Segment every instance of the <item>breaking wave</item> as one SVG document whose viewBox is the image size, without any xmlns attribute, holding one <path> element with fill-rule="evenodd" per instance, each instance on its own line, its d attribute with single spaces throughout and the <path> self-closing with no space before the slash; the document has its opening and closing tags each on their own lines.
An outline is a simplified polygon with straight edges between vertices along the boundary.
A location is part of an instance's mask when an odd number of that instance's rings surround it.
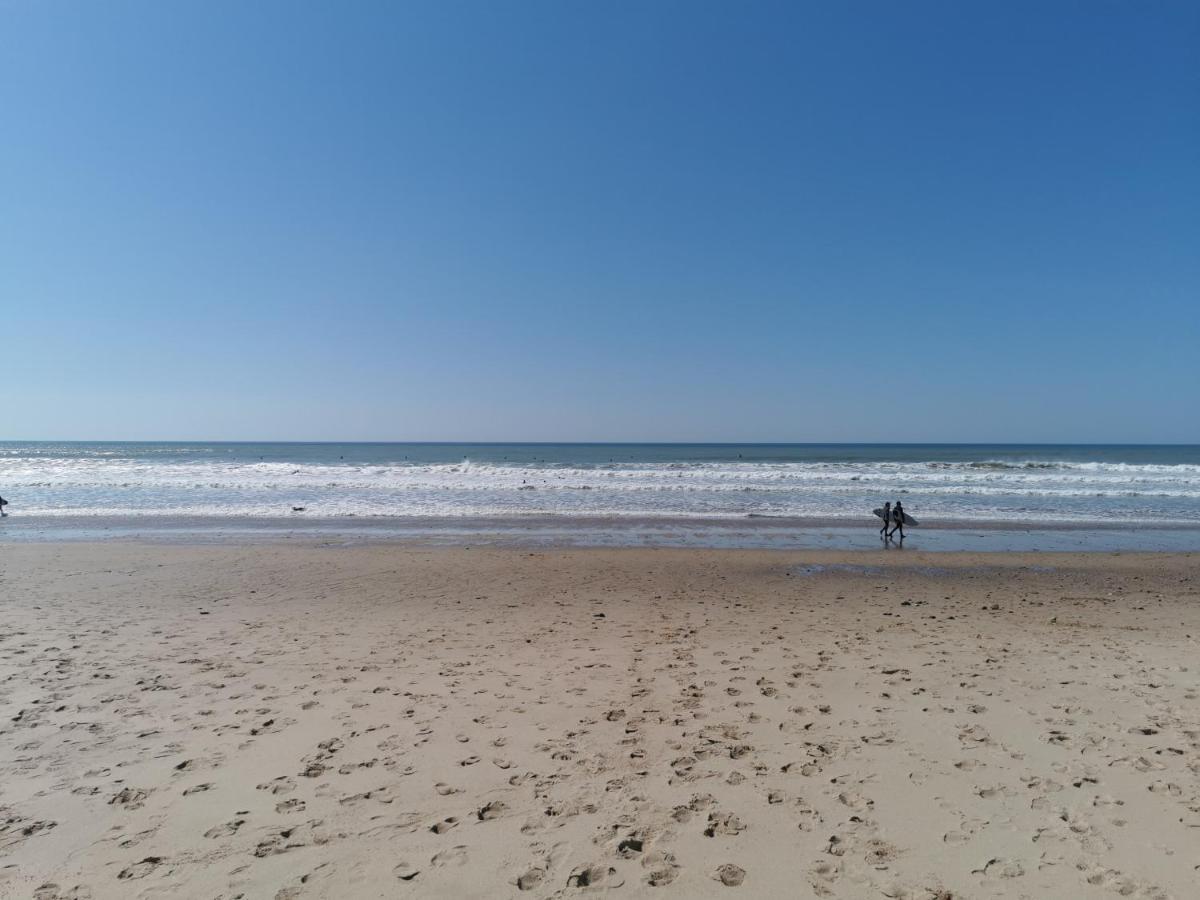
<svg viewBox="0 0 1200 900">
<path fill-rule="evenodd" d="M 12 503 L 12 512 L 52 516 L 102 515 L 278 516 L 302 506 L 304 514 L 326 516 L 407 516 L 574 515 L 693 517 L 786 516 L 860 520 L 885 500 L 900 497 L 917 517 L 1001 521 L 1086 521 L 1111 517 L 1136 522 L 1200 522 L 1200 465 L 1052 459 L 724 461 L 669 460 L 589 463 L 563 458 L 524 462 L 475 461 L 419 462 L 388 460 L 366 464 L 329 458 L 302 461 L 252 460 L 199 448 L 133 454 L 101 448 L 8 446 L 0 448 L 0 490 Z"/>
</svg>

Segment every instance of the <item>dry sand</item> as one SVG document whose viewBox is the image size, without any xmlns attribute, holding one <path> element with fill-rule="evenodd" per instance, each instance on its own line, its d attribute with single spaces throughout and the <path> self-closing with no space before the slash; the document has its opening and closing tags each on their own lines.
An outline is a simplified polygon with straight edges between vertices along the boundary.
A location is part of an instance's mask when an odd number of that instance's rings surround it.
<svg viewBox="0 0 1200 900">
<path fill-rule="evenodd" d="M 557 896 L 936 898 L 1200 897 L 1200 560 L 1196 556 L 827 554 L 736 551 L 520 551 L 516 550 L 44 544 L 0 547 L 0 895 L 7 897 L 355 898 Z"/>
</svg>

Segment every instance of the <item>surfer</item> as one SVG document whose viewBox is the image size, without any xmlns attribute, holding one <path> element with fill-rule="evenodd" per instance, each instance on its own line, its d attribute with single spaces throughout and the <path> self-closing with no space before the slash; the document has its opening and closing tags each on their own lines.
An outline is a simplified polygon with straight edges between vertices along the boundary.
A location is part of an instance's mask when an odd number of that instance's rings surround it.
<svg viewBox="0 0 1200 900">
<path fill-rule="evenodd" d="M 8 505 L 8 501 L 7 501 L 2 497 L 0 497 L 0 517 L 6 517 L 7 513 L 4 512 L 4 506 Z"/>
<path fill-rule="evenodd" d="M 894 525 L 891 531 L 888 535 L 889 537 L 898 530 L 902 542 L 904 538 L 904 530 L 903 530 L 905 514 L 901 502 L 897 500 L 892 510 L 892 517 Z"/>
<path fill-rule="evenodd" d="M 891 515 L 892 505 L 890 501 L 887 501 L 883 507 L 881 517 L 883 520 L 883 525 L 880 530 L 880 537 L 886 539 L 888 530 L 891 523 Z"/>
</svg>

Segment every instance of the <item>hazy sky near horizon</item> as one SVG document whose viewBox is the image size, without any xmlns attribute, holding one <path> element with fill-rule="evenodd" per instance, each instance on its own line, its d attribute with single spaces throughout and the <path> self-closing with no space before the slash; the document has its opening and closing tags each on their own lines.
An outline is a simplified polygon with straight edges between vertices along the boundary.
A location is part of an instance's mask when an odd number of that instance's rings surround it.
<svg viewBox="0 0 1200 900">
<path fill-rule="evenodd" d="M 0 320 L 3 324 L 0 439 L 635 440 L 1200 442 L 1200 5 L 1193 2 L 508 2 L 0 2 Z"/>
</svg>

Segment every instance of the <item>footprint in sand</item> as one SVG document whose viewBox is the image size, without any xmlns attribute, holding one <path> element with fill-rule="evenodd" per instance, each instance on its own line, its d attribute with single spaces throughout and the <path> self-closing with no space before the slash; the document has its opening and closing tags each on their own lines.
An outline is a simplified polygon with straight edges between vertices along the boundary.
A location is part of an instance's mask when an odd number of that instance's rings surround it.
<svg viewBox="0 0 1200 900">
<path fill-rule="evenodd" d="M 631 836 L 620 841 L 617 846 L 617 854 L 624 858 L 631 858 L 642 852 L 644 848 L 644 841 L 642 838 Z"/>
<path fill-rule="evenodd" d="M 233 820 L 211 828 L 204 832 L 205 838 L 217 838 L 229 836 L 235 834 L 245 822 L 245 819 L 235 818 Z"/>
<path fill-rule="evenodd" d="M 148 875 L 164 861 L 164 857 L 154 856 L 148 856 L 136 863 L 127 867 L 119 872 L 117 877 L 122 880 L 137 879 L 143 878 Z"/>
<path fill-rule="evenodd" d="M 683 823 L 689 821 L 694 814 L 713 805 L 715 800 L 711 794 L 697 794 L 692 797 L 688 804 L 675 807 L 672 813 L 672 817 L 676 822 Z"/>
<path fill-rule="evenodd" d="M 136 846 L 155 835 L 158 830 L 158 825 L 151 828 L 139 831 L 128 837 L 118 842 L 119 847 L 126 849 Z"/>
<path fill-rule="evenodd" d="M 543 868 L 533 867 L 517 878 L 516 883 L 519 890 L 524 891 L 532 890 L 540 884 L 545 878 L 546 872 Z"/>
<path fill-rule="evenodd" d="M 507 811 L 507 807 L 505 803 L 501 801 L 492 801 L 477 811 L 477 816 L 480 821 L 486 821 L 498 818 Z"/>
<path fill-rule="evenodd" d="M 461 866 L 465 865 L 468 860 L 467 846 L 463 845 L 458 845 L 448 850 L 440 851 L 433 856 L 430 861 L 432 866 L 436 867 Z"/>
<path fill-rule="evenodd" d="M 1175 797 L 1182 796 L 1182 788 L 1177 784 L 1159 780 L 1151 784 L 1148 788 L 1151 793 L 1166 794 Z"/>
<path fill-rule="evenodd" d="M 249 730 L 249 735 L 256 736 L 278 732 L 294 724 L 296 720 L 288 718 L 280 719 L 271 718 L 263 721 L 258 725 Z"/>
<path fill-rule="evenodd" d="M 744 830 L 744 826 L 736 815 L 732 813 L 723 813 L 714 811 L 709 814 L 707 827 L 703 831 L 704 836 L 711 838 L 718 834 L 734 836 Z"/>
<path fill-rule="evenodd" d="M 817 861 L 809 870 L 809 879 L 812 889 L 820 896 L 829 896 L 832 892 L 830 886 L 837 882 L 841 874 L 841 864 L 828 861 Z"/>
<path fill-rule="evenodd" d="M 1082 862 L 1076 866 L 1085 876 L 1086 882 L 1091 885 L 1108 889 L 1122 896 L 1131 896 L 1135 895 L 1153 900 L 1170 900 L 1170 895 L 1155 885 L 1133 879 L 1114 869 L 1098 868 L 1088 871 Z"/>
<path fill-rule="evenodd" d="M 287 776 L 280 776 L 270 781 L 258 784 L 255 789 L 269 791 L 274 795 L 290 793 L 291 791 L 295 790 L 296 784 L 293 779 Z"/>
<path fill-rule="evenodd" d="M 92 891 L 84 885 L 77 885 L 64 891 L 57 883 L 45 883 L 37 888 L 32 895 L 33 900 L 90 900 L 93 896 Z"/>
<path fill-rule="evenodd" d="M 29 820 L 18 817 L 10 817 L 0 822 L 0 850 L 8 850 L 35 835 L 52 830 L 57 827 L 57 822 L 40 820 L 25 824 Z"/>
<path fill-rule="evenodd" d="M 420 874 L 419 870 L 404 861 L 396 865 L 393 869 L 393 873 L 399 879 L 403 881 L 412 881 Z"/>
<path fill-rule="evenodd" d="M 897 858 L 899 852 L 896 847 L 880 839 L 873 839 L 868 841 L 865 861 L 874 868 L 881 869 L 886 869 L 888 864 Z"/>
<path fill-rule="evenodd" d="M 567 887 L 586 888 L 590 887 L 617 888 L 623 885 L 624 881 L 615 868 L 601 865 L 581 866 L 574 870 L 567 880 Z"/>
<path fill-rule="evenodd" d="M 385 786 L 356 794 L 339 798 L 339 804 L 345 806 L 352 806 L 364 801 L 372 801 L 387 804 L 391 804 L 397 799 L 398 793 L 393 786 Z"/>
<path fill-rule="evenodd" d="M 645 878 L 645 883 L 651 887 L 667 886 L 674 881 L 678 874 L 680 867 L 676 861 L 673 853 L 651 852 L 642 857 L 642 866 L 650 870 Z"/>
<path fill-rule="evenodd" d="M 1025 875 L 1025 870 L 1020 861 L 1004 858 L 991 858 L 981 868 L 972 870 L 972 874 L 980 874 L 990 877 L 1016 878 Z"/>
<path fill-rule="evenodd" d="M 321 830 L 322 820 L 316 819 L 280 830 L 269 829 L 269 836 L 259 842 L 252 852 L 257 859 L 282 854 L 312 844 L 325 844 L 329 837 Z"/>
<path fill-rule="evenodd" d="M 713 878 L 726 886 L 734 887 L 739 886 L 743 883 L 746 874 L 744 869 L 732 863 L 725 863 L 718 867 L 713 874 Z"/>
<path fill-rule="evenodd" d="M 434 824 L 430 829 L 434 834 L 444 834 L 458 825 L 460 821 L 455 817 L 449 817 Z"/>
</svg>

